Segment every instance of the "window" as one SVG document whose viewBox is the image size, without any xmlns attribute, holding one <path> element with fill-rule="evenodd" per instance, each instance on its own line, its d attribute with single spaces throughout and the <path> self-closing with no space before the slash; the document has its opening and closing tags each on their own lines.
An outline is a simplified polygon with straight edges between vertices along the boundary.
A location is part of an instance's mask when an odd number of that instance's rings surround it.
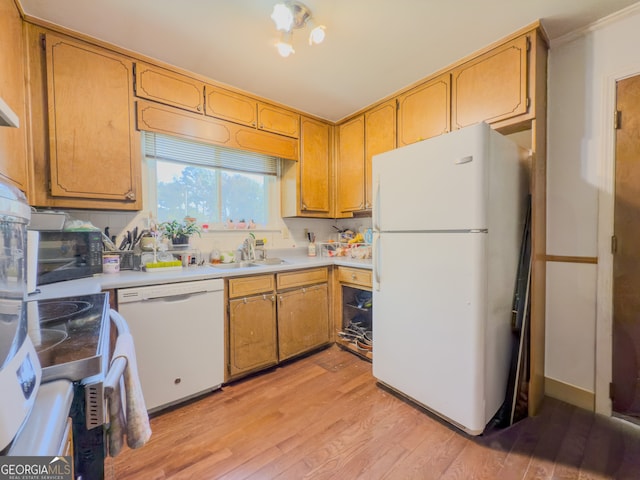
<svg viewBox="0 0 640 480">
<path fill-rule="evenodd" d="M 147 198 L 159 222 L 193 216 L 199 224 L 208 224 L 211 228 L 220 227 L 229 220 L 236 222 L 242 220 L 248 222 L 252 220 L 259 226 L 266 227 L 275 225 L 279 210 L 277 184 L 278 158 L 211 145 L 155 133 L 143 132 L 148 186 Z"/>
</svg>

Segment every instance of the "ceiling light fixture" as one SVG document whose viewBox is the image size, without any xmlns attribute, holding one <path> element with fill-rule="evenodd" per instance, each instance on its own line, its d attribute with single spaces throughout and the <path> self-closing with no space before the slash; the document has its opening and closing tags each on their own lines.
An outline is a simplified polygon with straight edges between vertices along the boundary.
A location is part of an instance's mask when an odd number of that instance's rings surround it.
<svg viewBox="0 0 640 480">
<path fill-rule="evenodd" d="M 271 17 L 275 24 L 277 30 L 282 32 L 280 41 L 276 43 L 276 47 L 281 56 L 286 57 L 295 52 L 291 41 L 293 29 L 299 29 L 303 28 L 308 24 L 311 29 L 309 37 L 309 45 L 319 44 L 324 40 L 326 27 L 323 25 L 316 25 L 312 18 L 311 11 L 302 3 L 294 1 L 285 1 L 275 5 Z"/>
</svg>

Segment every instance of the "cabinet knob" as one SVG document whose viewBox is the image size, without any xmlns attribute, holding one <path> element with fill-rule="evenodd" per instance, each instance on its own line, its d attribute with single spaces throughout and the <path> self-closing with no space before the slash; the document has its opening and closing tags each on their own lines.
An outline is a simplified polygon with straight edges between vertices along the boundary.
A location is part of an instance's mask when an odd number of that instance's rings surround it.
<svg viewBox="0 0 640 480">
<path fill-rule="evenodd" d="M 357 275 L 354 273 L 353 272 L 351 276 L 352 280 L 356 280 L 357 279 Z"/>
<path fill-rule="evenodd" d="M 251 125 L 252 127 L 256 127 L 256 122 L 252 122 Z"/>
<path fill-rule="evenodd" d="M 197 111 L 201 112 L 200 111 L 202 110 L 202 106 L 200 105 L 197 106 Z"/>
<path fill-rule="evenodd" d="M 262 122 L 259 127 L 260 129 L 264 129 L 264 125 Z"/>
<path fill-rule="evenodd" d="M 306 204 L 304 203 L 302 203 L 302 207 L 301 205 L 302 210 L 306 211 L 308 208 Z"/>
<path fill-rule="evenodd" d="M 125 194 L 125 199 L 132 201 L 136 199 L 136 195 L 135 192 L 131 191 L 130 191 Z"/>
</svg>

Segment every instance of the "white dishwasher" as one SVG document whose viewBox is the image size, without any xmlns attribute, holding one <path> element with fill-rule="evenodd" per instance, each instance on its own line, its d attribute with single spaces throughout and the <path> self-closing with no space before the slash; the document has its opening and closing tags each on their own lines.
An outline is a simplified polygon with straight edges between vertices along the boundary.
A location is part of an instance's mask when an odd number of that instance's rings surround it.
<svg viewBox="0 0 640 480">
<path fill-rule="evenodd" d="M 213 279 L 122 289 L 117 289 L 118 312 L 127 320 L 134 339 L 139 376 L 147 409 L 151 412 L 220 387 L 224 380 L 224 283 L 222 279 Z"/>
</svg>

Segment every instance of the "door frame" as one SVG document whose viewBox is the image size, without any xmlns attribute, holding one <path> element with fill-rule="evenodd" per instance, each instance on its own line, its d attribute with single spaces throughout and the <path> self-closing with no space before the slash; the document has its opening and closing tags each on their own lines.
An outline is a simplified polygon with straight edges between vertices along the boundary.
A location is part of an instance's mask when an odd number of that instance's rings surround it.
<svg viewBox="0 0 640 480">
<path fill-rule="evenodd" d="M 613 115 L 616 108 L 616 87 L 618 81 L 640 74 L 640 67 L 635 66 L 606 76 L 604 81 L 603 116 L 601 125 L 603 136 L 599 176 L 600 180 L 598 199 L 598 219 L 597 246 L 598 258 L 597 269 L 595 371 L 595 411 L 608 416 L 612 416 L 612 404 L 609 394 L 609 386 L 612 381 L 613 350 L 612 346 L 613 330 L 613 256 L 611 252 L 611 237 L 614 231 L 616 136 L 613 126 Z"/>
</svg>

